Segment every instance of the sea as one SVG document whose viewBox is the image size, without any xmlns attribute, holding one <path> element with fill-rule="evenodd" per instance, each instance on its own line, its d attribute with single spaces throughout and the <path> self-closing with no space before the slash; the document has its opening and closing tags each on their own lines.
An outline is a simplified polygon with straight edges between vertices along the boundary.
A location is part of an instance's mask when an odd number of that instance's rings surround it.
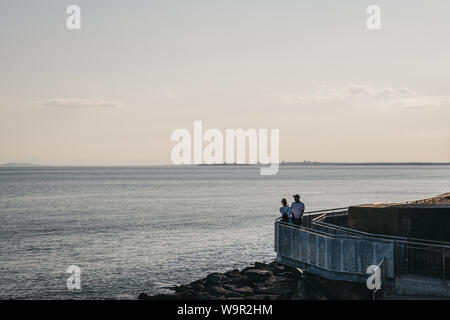
<svg viewBox="0 0 450 320">
<path fill-rule="evenodd" d="M 281 166 L 277 175 L 262 177 L 258 166 L 161 166 L 137 167 L 0 167 L 0 299 L 136 299 L 141 292 L 149 294 L 168 293 L 173 286 L 191 282 L 214 272 L 221 272 L 244 267 L 257 261 L 271 262 L 274 258 L 274 220 L 279 217 L 280 200 L 285 197 L 291 203 L 293 194 L 300 194 L 307 211 L 345 207 L 356 204 L 413 200 L 429 197 L 450 191 L 450 166 L 440 165 L 301 165 L 297 166 Z M 73 266 L 79 270 L 79 289 L 67 285 L 68 281 L 73 284 Z"/>
</svg>

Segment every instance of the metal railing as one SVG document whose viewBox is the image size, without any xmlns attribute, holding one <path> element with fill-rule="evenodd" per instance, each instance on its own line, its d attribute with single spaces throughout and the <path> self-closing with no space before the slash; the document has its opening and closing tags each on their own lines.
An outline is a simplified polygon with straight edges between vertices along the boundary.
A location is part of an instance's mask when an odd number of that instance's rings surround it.
<svg viewBox="0 0 450 320">
<path fill-rule="evenodd" d="M 394 242 L 395 262 L 395 270 L 396 274 L 411 274 L 424 275 L 434 277 L 439 277 L 445 282 L 450 275 L 450 243 L 426 239 L 421 239 L 379 234 L 373 234 L 325 222 L 323 221 L 329 218 L 326 213 L 313 219 L 312 227 L 322 231 L 337 234 L 343 234 L 347 235 L 368 237 L 374 239 L 380 239 Z"/>
<path fill-rule="evenodd" d="M 365 272 L 364 267 L 368 265 L 368 259 L 373 264 L 382 261 L 382 266 L 385 279 L 391 279 L 398 275 L 413 274 L 438 278 L 445 281 L 450 277 L 450 243 L 424 239 L 418 239 L 379 234 L 373 234 L 348 228 L 345 222 L 347 212 L 346 207 L 326 210 L 321 210 L 305 213 L 304 218 L 310 216 L 310 220 L 304 219 L 302 227 L 277 220 L 275 224 L 276 237 L 275 242 L 276 250 L 280 259 L 294 265 L 297 264 L 309 269 L 317 274 L 324 274 L 336 279 L 361 279 Z M 348 260 L 349 251 L 353 256 Z M 382 248 L 377 253 L 377 247 Z M 319 254 L 320 250 L 325 251 Z"/>
<path fill-rule="evenodd" d="M 386 263 L 386 275 L 393 279 L 394 275 L 393 262 L 394 256 L 393 243 L 388 241 L 382 241 L 358 236 L 334 234 L 308 227 L 295 225 L 284 222 L 278 220 L 275 224 L 275 250 L 277 253 L 277 260 L 282 263 L 301 268 L 305 271 L 334 280 L 343 280 L 364 283 L 367 279 L 367 268 L 371 265 L 375 265 L 384 259 L 390 263 Z"/>
<path fill-rule="evenodd" d="M 426 244 L 405 242 L 396 244 L 396 265 L 397 263 L 396 272 L 398 275 L 407 274 L 419 275 L 439 278 L 443 281 L 447 281 L 450 275 L 450 247 L 442 245 L 432 245 Z"/>
</svg>

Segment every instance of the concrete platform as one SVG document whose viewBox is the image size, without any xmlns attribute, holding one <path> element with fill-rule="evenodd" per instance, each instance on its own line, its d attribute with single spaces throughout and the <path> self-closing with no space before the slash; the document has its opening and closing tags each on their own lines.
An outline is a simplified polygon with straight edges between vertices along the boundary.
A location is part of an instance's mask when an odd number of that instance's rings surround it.
<svg viewBox="0 0 450 320">
<path fill-rule="evenodd" d="M 403 276 L 397 276 L 395 279 L 394 295 L 391 297 L 398 295 L 409 296 L 413 296 L 421 298 L 428 297 L 441 298 L 450 299 L 450 285 L 448 281 L 444 281 L 441 279 L 421 276 L 415 275 L 407 275 Z"/>
</svg>

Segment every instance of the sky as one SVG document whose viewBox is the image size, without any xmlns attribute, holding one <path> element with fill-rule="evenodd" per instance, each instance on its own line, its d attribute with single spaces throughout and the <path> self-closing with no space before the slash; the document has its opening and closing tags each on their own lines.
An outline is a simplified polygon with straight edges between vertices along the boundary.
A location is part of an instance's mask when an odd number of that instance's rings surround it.
<svg viewBox="0 0 450 320">
<path fill-rule="evenodd" d="M 175 144 L 170 138 L 173 131 L 181 127 L 193 131 L 194 120 L 201 120 L 205 128 L 280 129 L 280 161 L 347 161 L 351 162 L 414 161 L 450 162 L 450 2 L 446 0 L 414 1 L 351 0 L 341 1 L 194 0 L 190 1 L 38 0 L 0 0 L 0 163 L 21 162 L 54 165 L 155 165 L 171 163 L 171 151 Z M 81 8 L 81 30 L 68 30 L 66 8 L 73 3 Z M 368 5 L 378 5 L 381 10 L 381 30 L 369 30 L 366 25 Z"/>
</svg>

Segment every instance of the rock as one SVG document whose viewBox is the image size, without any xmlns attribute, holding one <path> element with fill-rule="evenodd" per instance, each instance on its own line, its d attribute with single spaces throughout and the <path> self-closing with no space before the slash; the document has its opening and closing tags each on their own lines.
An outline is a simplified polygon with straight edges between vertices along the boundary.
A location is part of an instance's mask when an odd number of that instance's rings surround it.
<svg viewBox="0 0 450 320">
<path fill-rule="evenodd" d="M 246 299 L 253 300 L 275 300 L 279 297 L 276 295 L 254 295 L 246 297 Z"/>
<path fill-rule="evenodd" d="M 176 300 L 178 296 L 166 294 L 160 294 L 152 296 L 150 296 L 144 293 L 141 293 L 138 297 L 139 300 Z"/>
<path fill-rule="evenodd" d="M 213 273 L 211 274 L 210 274 L 206 277 L 205 282 L 208 285 L 220 285 L 221 283 L 222 275 L 219 273 Z"/>
<path fill-rule="evenodd" d="M 184 292 L 189 291 L 191 287 L 186 285 L 183 285 L 176 287 L 174 291 L 176 292 L 174 293 L 180 293 Z"/>
<path fill-rule="evenodd" d="M 232 290 L 229 290 L 226 288 L 218 286 L 208 286 L 210 287 L 206 287 L 205 290 L 212 294 L 219 295 L 226 295 L 232 293 Z"/>
<path fill-rule="evenodd" d="M 250 295 L 254 293 L 254 291 L 251 287 L 247 286 L 242 287 L 236 288 L 235 292 L 236 292 L 245 296 L 246 296 Z"/>
<path fill-rule="evenodd" d="M 199 293 L 189 297 L 189 298 L 193 300 L 213 300 L 217 299 L 217 297 L 213 295 L 205 293 Z"/>
<path fill-rule="evenodd" d="M 246 299 L 257 300 L 291 299 L 298 300 L 310 299 L 347 298 L 361 297 L 360 292 L 367 292 L 364 288 L 359 292 L 352 287 L 322 278 L 308 276 L 308 277 L 303 276 L 297 269 L 282 265 L 275 261 L 268 264 L 257 262 L 253 266 L 249 266 L 240 271 L 236 269 L 223 273 L 211 273 L 206 278 L 195 281 L 189 284 L 178 286 L 174 288 L 174 294 L 160 294 L 152 296 L 142 293 L 139 295 L 138 299 L 145 300 L 170 300 L 174 299 L 203 300 L 217 299 L 238 300 Z"/>
<path fill-rule="evenodd" d="M 249 269 L 244 272 L 247 277 L 253 281 L 260 282 L 258 281 L 263 281 L 267 280 L 271 278 L 273 274 L 270 270 L 258 269 Z"/>
<path fill-rule="evenodd" d="M 138 297 L 139 300 L 145 300 L 149 298 L 151 296 L 149 296 L 145 293 L 140 293 Z"/>
<path fill-rule="evenodd" d="M 255 290 L 258 294 L 275 295 L 279 297 L 279 299 L 290 299 L 296 292 L 296 282 L 292 287 L 292 284 L 280 283 L 279 284 L 273 285 L 267 285 L 260 286 Z"/>
</svg>

